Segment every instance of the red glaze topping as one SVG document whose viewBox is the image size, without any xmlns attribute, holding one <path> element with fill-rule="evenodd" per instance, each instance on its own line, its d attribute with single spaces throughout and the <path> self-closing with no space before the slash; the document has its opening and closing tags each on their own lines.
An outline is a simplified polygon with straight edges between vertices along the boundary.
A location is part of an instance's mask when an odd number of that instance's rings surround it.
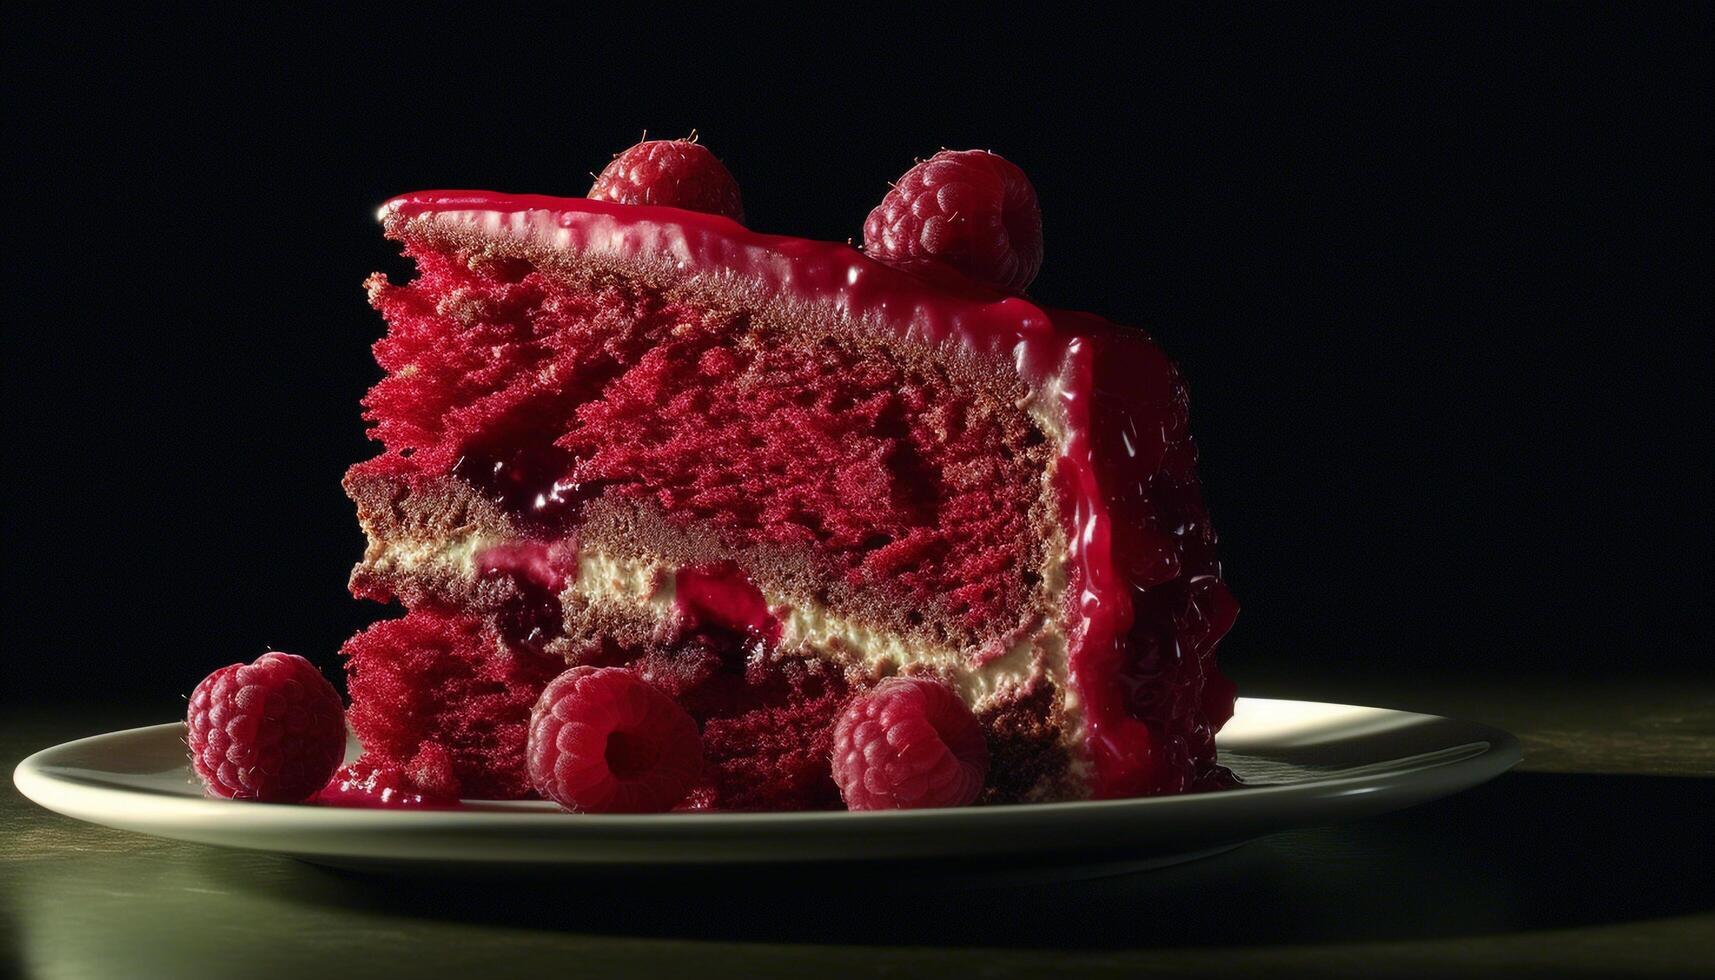
<svg viewBox="0 0 1715 980">
<path fill-rule="evenodd" d="M 688 275 L 729 271 L 755 286 L 761 298 L 799 299 L 829 306 L 877 330 L 888 330 L 931 347 L 960 346 L 970 355 L 1015 362 L 1026 382 L 1039 383 L 1058 373 L 1066 344 L 1044 309 L 970 281 L 950 278 L 929 289 L 921 278 L 874 260 L 848 245 L 751 232 L 730 219 L 666 208 L 534 195 L 505 195 L 479 191 L 427 191 L 395 198 L 382 207 L 382 219 L 405 219 L 432 214 L 440 226 L 482 234 L 548 242 L 566 251 L 648 263 L 682 270 Z"/>
<path fill-rule="evenodd" d="M 1238 608 L 1220 580 L 1214 542 L 1194 470 L 1195 449 L 1188 433 L 1184 387 L 1174 366 L 1152 342 L 1119 335 L 1117 327 L 1086 314 L 1057 313 L 1057 323 L 1082 335 L 1072 341 L 1072 376 L 1063 388 L 1070 423 L 1057 478 L 1071 506 L 1076 576 L 1068 595 L 1085 624 L 1070 650 L 1069 667 L 1087 714 L 1090 750 L 1096 769 L 1096 795 L 1116 797 L 1189 790 L 1214 775 L 1214 734 L 1232 713 L 1233 689 L 1213 664 L 1215 645 L 1231 625 Z"/>
<path fill-rule="evenodd" d="M 381 212 L 389 222 L 428 216 L 447 229 L 548 243 L 559 249 L 681 271 L 687 277 L 726 274 L 748 284 L 759 301 L 788 300 L 831 308 L 866 328 L 965 357 L 1007 362 L 1060 418 L 1064 434 L 1056 477 L 1070 531 L 1073 573 L 1068 595 L 1075 621 L 1070 653 L 1071 681 L 1084 708 L 1094 769 L 1093 791 L 1099 798 L 1181 790 L 1200 784 L 1213 772 L 1213 734 L 1232 712 L 1232 687 L 1214 668 L 1213 651 L 1237 610 L 1221 581 L 1195 471 L 1195 449 L 1186 427 L 1184 390 L 1174 367 L 1144 333 L 1088 314 L 1050 310 L 955 277 L 928 281 L 870 259 L 850 246 L 750 232 L 729 219 L 666 208 L 475 191 L 427 191 L 395 198 Z"/>
</svg>

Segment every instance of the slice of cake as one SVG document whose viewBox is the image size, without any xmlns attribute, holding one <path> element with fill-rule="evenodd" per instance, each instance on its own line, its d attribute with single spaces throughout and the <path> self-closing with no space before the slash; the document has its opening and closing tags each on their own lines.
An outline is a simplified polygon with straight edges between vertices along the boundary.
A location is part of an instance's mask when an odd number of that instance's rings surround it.
<svg viewBox="0 0 1715 980">
<path fill-rule="evenodd" d="M 380 220 L 418 269 L 407 284 L 372 276 L 368 294 L 390 328 L 374 350 L 385 375 L 364 401 L 382 453 L 345 477 L 369 545 L 351 580 L 356 596 L 403 603 L 407 614 L 364 631 L 347 644 L 352 727 L 365 744 L 365 763 L 476 797 L 518 798 L 533 793 L 525 762 L 531 708 L 548 682 L 572 666 L 622 667 L 688 712 L 701 732 L 703 771 L 680 806 L 746 809 L 839 808 L 843 797 L 829 770 L 836 718 L 886 678 L 899 674 L 944 684 L 978 721 L 989 760 L 976 800 L 1011 802 L 1174 793 L 1215 783 L 1214 735 L 1233 710 L 1233 687 L 1215 670 L 1214 649 L 1234 618 L 1199 487 L 1180 374 L 1143 331 L 1036 305 L 1019 295 L 1040 256 L 1034 192 L 1006 162 L 945 153 L 908 174 L 866 227 L 869 249 L 751 232 L 726 216 L 625 200 L 657 200 L 737 214 L 737 192 L 684 180 L 650 188 L 665 166 L 639 167 L 600 201 L 448 190 L 407 194 L 384 205 Z M 978 221 L 985 194 L 1000 203 L 995 221 Z"/>
</svg>

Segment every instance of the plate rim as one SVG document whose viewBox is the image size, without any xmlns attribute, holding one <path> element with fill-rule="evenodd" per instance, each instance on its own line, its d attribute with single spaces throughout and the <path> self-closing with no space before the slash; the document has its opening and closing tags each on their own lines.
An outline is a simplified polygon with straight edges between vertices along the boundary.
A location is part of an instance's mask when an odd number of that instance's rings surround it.
<svg viewBox="0 0 1715 980">
<path fill-rule="evenodd" d="M 1340 703 L 1276 698 L 1240 698 L 1253 703 L 1315 706 L 1322 709 L 1365 709 L 1420 717 L 1459 726 L 1470 737 L 1445 749 L 1474 748 L 1470 753 L 1415 769 L 1394 769 L 1208 792 L 1132 798 L 990 805 L 978 807 L 883 811 L 678 812 L 659 814 L 581 814 L 562 811 L 540 802 L 471 800 L 482 809 L 408 809 L 333 807 L 216 799 L 145 788 L 94 784 L 57 771 L 64 756 L 102 742 L 160 737 L 184 724 L 178 721 L 111 731 L 62 742 L 30 754 L 14 767 L 13 782 L 24 796 L 44 808 L 77 819 L 106 826 L 118 825 L 90 815 L 124 799 L 127 816 L 155 823 L 171 819 L 200 820 L 219 814 L 230 818 L 234 804 L 244 806 L 245 824 L 288 824 L 307 833 L 376 824 L 394 825 L 414 821 L 448 831 L 486 829 L 522 818 L 552 823 L 557 828 L 580 828 L 597 837 L 620 831 L 653 836 L 692 825 L 701 833 L 779 830 L 861 822 L 866 829 L 931 828 L 938 823 L 963 824 L 973 820 L 1006 824 L 1027 816 L 1052 821 L 1083 817 L 1206 809 L 1212 801 L 1323 801 L 1397 787 L 1401 775 L 1438 776 L 1419 803 L 1484 783 L 1517 765 L 1523 752 L 1516 736 L 1492 726 L 1427 713 Z"/>
</svg>

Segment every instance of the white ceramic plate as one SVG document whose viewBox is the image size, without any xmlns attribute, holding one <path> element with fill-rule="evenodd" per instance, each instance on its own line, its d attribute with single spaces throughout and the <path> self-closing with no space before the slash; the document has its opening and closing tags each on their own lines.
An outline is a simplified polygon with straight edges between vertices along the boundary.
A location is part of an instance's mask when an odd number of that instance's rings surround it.
<svg viewBox="0 0 1715 980">
<path fill-rule="evenodd" d="M 17 767 L 13 778 L 24 796 L 73 818 L 146 834 L 220 846 L 269 851 L 336 866 L 504 871 L 549 867 L 595 870 L 902 860 L 998 865 L 1149 867 L 1186 860 L 1277 831 L 1380 814 L 1464 790 L 1502 773 L 1519 761 L 1519 743 L 1504 731 L 1435 716 L 1383 709 L 1312 702 L 1240 698 L 1235 716 L 1218 739 L 1222 760 L 1246 782 L 1238 789 L 1173 797 L 893 812 L 696 813 L 631 816 L 570 815 L 540 802 L 467 801 L 461 809 L 444 811 L 360 809 L 224 801 L 204 798 L 188 769 L 178 723 L 127 730 L 69 742 L 32 755 Z"/>
</svg>

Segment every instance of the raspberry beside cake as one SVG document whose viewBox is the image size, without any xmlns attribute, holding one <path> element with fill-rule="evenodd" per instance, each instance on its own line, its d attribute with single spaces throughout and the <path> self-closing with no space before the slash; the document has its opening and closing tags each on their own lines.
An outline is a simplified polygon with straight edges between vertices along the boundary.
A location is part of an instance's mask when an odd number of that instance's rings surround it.
<svg viewBox="0 0 1715 980">
<path fill-rule="evenodd" d="M 829 765 L 839 716 L 895 674 L 945 685 L 977 720 L 989 758 L 978 801 L 1015 802 L 1180 792 L 1216 779 L 1213 735 L 1232 712 L 1233 692 L 1212 658 L 1237 609 L 1220 580 L 1177 371 L 1142 331 L 1046 307 L 900 254 L 750 232 L 731 219 L 676 207 L 448 190 L 399 196 L 381 209 L 384 228 L 418 264 L 409 284 L 372 277 L 369 297 L 390 325 L 375 354 L 387 374 L 364 401 L 383 452 L 345 477 L 370 544 L 352 577 L 353 593 L 408 609 L 347 643 L 352 725 L 372 766 L 454 783 L 464 796 L 521 797 L 533 791 L 525 760 L 531 708 L 546 685 L 569 667 L 621 667 L 690 714 L 701 734 L 702 771 L 680 805 L 729 809 L 827 808 L 843 804 Z M 1021 289 L 1016 260 L 994 283 Z"/>
</svg>

